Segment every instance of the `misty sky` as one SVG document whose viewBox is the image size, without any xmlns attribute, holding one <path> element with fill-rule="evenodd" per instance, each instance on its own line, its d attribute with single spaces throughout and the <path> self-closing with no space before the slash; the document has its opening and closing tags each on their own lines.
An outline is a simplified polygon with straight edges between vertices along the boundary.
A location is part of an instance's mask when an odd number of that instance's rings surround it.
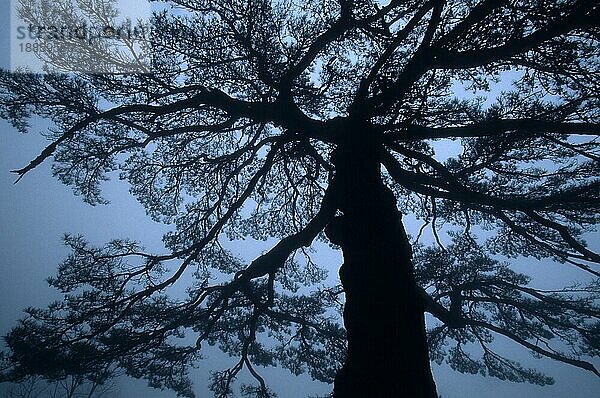
<svg viewBox="0 0 600 398">
<path fill-rule="evenodd" d="M 114 238 L 125 237 L 140 241 L 148 249 L 158 251 L 162 248 L 161 238 L 165 227 L 150 220 L 142 208 L 127 192 L 127 187 L 123 182 L 107 183 L 105 193 L 111 204 L 107 206 L 92 207 L 85 204 L 67 188 L 51 177 L 48 162 L 29 174 L 17 185 L 13 185 L 14 177 L 9 170 L 23 166 L 38 154 L 45 145 L 44 138 L 37 134 L 45 129 L 42 121 L 32 122 L 32 131 L 26 135 L 20 135 L 4 121 L 0 121 L 0 288 L 0 335 L 5 335 L 20 315 L 20 311 L 26 306 L 43 306 L 59 295 L 45 284 L 45 278 L 54 273 L 57 265 L 67 252 L 60 241 L 64 232 L 84 234 L 92 243 L 100 244 Z M 527 351 L 510 344 L 500 342 L 507 352 L 515 352 L 511 357 L 530 367 L 545 371 L 556 379 L 555 386 L 543 387 L 499 381 L 495 379 L 458 374 L 447 367 L 434 365 L 433 370 L 439 393 L 445 398 L 477 397 L 482 398 L 505 397 L 526 398 L 594 398 L 600 395 L 600 380 L 590 373 L 545 359 L 533 359 Z M 281 398 L 303 398 L 310 394 L 324 393 L 330 390 L 330 386 L 312 382 L 308 376 L 296 377 L 284 371 L 270 369 L 263 372 Z M 562 266 L 524 260 L 515 265 L 518 271 L 533 274 L 540 283 L 550 286 L 566 285 L 578 277 L 577 273 Z M 206 387 L 208 371 L 230 365 L 235 361 L 209 349 L 206 357 L 192 373 L 198 397 L 211 397 Z M 119 386 L 121 397 L 175 397 L 173 393 L 147 389 L 145 382 L 120 379 Z M 8 67 L 9 29 L 9 3 L 3 0 L 0 6 L 0 65 L 4 68 Z M 328 252 L 320 256 L 321 264 L 327 264 L 330 277 L 335 277 L 341 260 L 339 255 Z M 251 258 L 265 247 L 251 242 L 233 244 L 242 257 Z"/>
</svg>

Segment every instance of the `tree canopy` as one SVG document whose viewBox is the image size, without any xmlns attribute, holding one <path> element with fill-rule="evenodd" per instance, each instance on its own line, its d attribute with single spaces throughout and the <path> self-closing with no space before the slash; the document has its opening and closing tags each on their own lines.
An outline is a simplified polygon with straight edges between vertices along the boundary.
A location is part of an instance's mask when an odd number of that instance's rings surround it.
<svg viewBox="0 0 600 398">
<path fill-rule="evenodd" d="M 147 378 L 151 386 L 173 389 L 182 396 L 194 396 L 187 369 L 201 358 L 203 344 L 212 344 L 240 360 L 232 367 L 215 373 L 211 388 L 218 397 L 230 396 L 236 375 L 245 367 L 255 379 L 255 385 L 241 386 L 246 396 L 273 396 L 259 370 L 264 366 L 280 366 L 331 384 L 346 357 L 346 333 L 341 322 L 344 287 L 323 285 L 326 264 L 315 264 L 307 248 L 317 239 L 347 248 L 336 238 L 335 221 L 344 211 L 343 191 L 335 181 L 344 159 L 360 163 L 363 148 L 376 148 L 378 173 L 401 214 L 417 217 L 423 226 L 409 235 L 420 306 L 436 318 L 428 329 L 429 356 L 459 371 L 545 385 L 553 379 L 497 353 L 492 339 L 499 334 L 537 354 L 599 374 L 590 358 L 600 353 L 600 255 L 583 240 L 598 226 L 600 202 L 600 7 L 596 1 L 576 0 L 287 1 L 249 0 L 175 0 L 159 2 L 151 19 L 152 33 L 139 41 L 150 50 L 150 65 L 145 73 L 95 73 L 52 71 L 42 74 L 0 71 L 0 116 L 25 133 L 33 116 L 49 120 L 48 146 L 27 165 L 14 171 L 19 179 L 52 157 L 54 175 L 92 205 L 104 203 L 100 186 L 111 176 L 125 181 L 151 218 L 173 226 L 164 237 L 167 253 L 151 253 L 132 240 L 115 240 L 97 248 L 80 235 L 64 237 L 72 252 L 48 282 L 65 296 L 45 309 L 27 309 L 27 316 L 9 333 L 0 380 L 17 381 L 32 374 L 56 379 L 71 374 L 92 374 L 112 363 L 134 377 Z M 524 256 L 564 263 L 589 275 L 590 283 L 553 291 L 539 289 L 509 265 Z M 278 239 L 278 243 L 248 264 L 222 246 L 223 239 Z M 113 13 L 92 13 L 111 1 L 79 1 L 79 7 L 61 11 L 73 17 L 102 20 Z M 92 48 L 85 47 L 77 54 L 45 53 L 48 64 L 72 70 Z M 27 17 L 41 26 L 55 15 L 26 0 Z M 172 285 L 187 285 L 187 297 L 170 294 Z M 430 247 L 419 238 L 428 227 L 434 239 Z"/>
</svg>

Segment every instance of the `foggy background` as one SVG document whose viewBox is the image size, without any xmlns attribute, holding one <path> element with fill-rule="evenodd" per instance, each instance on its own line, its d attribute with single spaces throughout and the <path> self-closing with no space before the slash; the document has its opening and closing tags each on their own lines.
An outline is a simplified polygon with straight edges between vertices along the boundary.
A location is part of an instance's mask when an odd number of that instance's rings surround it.
<svg viewBox="0 0 600 398">
<path fill-rule="evenodd" d="M 46 125 L 40 120 L 34 120 L 29 134 L 18 134 L 6 121 L 0 121 L 0 333 L 3 337 L 21 316 L 22 309 L 29 306 L 43 306 L 60 297 L 44 280 L 54 273 L 58 264 L 68 252 L 61 242 L 63 233 L 83 234 L 92 244 L 99 245 L 115 238 L 129 238 L 139 241 L 150 251 L 159 252 L 164 251 L 161 239 L 166 227 L 149 219 L 142 207 L 128 194 L 126 182 L 113 181 L 105 185 L 104 196 L 111 201 L 110 205 L 93 207 L 86 204 L 50 175 L 50 163 L 45 163 L 25 176 L 22 181 L 14 185 L 15 176 L 8 171 L 24 166 L 44 148 L 46 141 L 39 133 L 44 131 Z M 432 365 L 439 393 L 445 398 L 493 397 L 532 398 L 594 398 L 600 395 L 600 380 L 591 373 L 546 359 L 534 359 L 528 351 L 497 337 L 504 354 L 528 367 L 534 367 L 555 377 L 556 385 L 544 387 L 500 381 L 493 378 L 460 374 L 445 366 Z M 262 374 L 281 398 L 304 398 L 310 395 L 328 393 L 333 386 L 314 382 L 306 375 L 295 377 L 285 370 L 265 369 Z M 534 276 L 533 283 L 537 286 L 552 288 L 561 287 L 581 278 L 582 274 L 564 265 L 553 264 L 549 261 L 515 260 L 515 270 Z M 211 397 L 212 393 L 207 389 L 209 372 L 231 366 L 235 360 L 210 348 L 203 348 L 205 357 L 191 373 L 197 397 Z M 114 397 L 175 397 L 175 393 L 147 388 L 146 382 L 123 377 L 117 381 Z M 3 0 L 0 4 L 0 67 L 6 69 L 9 65 L 9 1 Z M 340 255 L 324 247 L 325 253 L 317 257 L 319 264 L 327 266 L 330 278 L 335 278 L 341 261 Z M 250 259 L 269 246 L 249 241 L 243 242 L 232 243 L 241 257 Z M 7 386 L 0 385 L 0 398 Z M 408 230 L 416 229 L 417 225 L 407 225 Z M 3 340 L 0 345 L 4 349 Z"/>
</svg>

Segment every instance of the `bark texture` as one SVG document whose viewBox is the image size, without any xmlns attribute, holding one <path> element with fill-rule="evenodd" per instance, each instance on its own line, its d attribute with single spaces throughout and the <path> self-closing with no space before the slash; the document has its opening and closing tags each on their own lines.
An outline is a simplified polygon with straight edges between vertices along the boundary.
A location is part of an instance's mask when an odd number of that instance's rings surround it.
<svg viewBox="0 0 600 398">
<path fill-rule="evenodd" d="M 346 132 L 348 144 L 337 148 L 334 158 L 337 173 L 335 180 L 339 209 L 344 215 L 336 217 L 326 230 L 328 237 L 343 249 L 344 262 L 340 269 L 340 276 L 346 295 L 344 322 L 348 337 L 348 354 L 345 364 L 336 376 L 334 387 L 334 398 L 361 397 L 385 397 L 436 398 L 437 394 L 431 372 L 426 340 L 423 309 L 416 290 L 410 249 L 393 194 L 382 182 L 380 170 L 380 143 L 365 127 L 354 126 Z"/>
</svg>

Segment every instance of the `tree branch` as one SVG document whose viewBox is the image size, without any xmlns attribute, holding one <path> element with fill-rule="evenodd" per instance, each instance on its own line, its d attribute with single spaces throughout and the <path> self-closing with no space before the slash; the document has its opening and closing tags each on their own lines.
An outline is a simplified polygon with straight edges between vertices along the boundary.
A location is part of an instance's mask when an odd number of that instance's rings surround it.
<svg viewBox="0 0 600 398">
<path fill-rule="evenodd" d="M 454 138 L 466 137 L 470 138 L 481 137 L 495 137 L 509 132 L 517 134 L 520 136 L 536 136 L 543 133 L 560 133 L 582 135 L 600 135 L 600 124 L 594 123 L 586 123 L 560 122 L 532 119 L 497 119 L 474 123 L 469 125 L 456 127 L 429 127 L 413 125 L 398 128 L 397 130 L 385 135 L 386 141 L 391 142 L 413 141 L 427 139 Z"/>
<path fill-rule="evenodd" d="M 515 55 L 529 51 L 554 38 L 570 32 L 576 29 L 595 26 L 596 20 L 587 14 L 594 7 L 596 2 L 592 0 L 581 0 L 571 7 L 569 14 L 560 18 L 550 22 L 544 27 L 526 36 L 510 40 L 503 45 L 491 48 L 473 50 L 458 52 L 454 52 L 438 47 L 436 57 L 431 67 L 442 69 L 466 69 L 485 65 L 497 61 L 505 60 Z"/>
</svg>

